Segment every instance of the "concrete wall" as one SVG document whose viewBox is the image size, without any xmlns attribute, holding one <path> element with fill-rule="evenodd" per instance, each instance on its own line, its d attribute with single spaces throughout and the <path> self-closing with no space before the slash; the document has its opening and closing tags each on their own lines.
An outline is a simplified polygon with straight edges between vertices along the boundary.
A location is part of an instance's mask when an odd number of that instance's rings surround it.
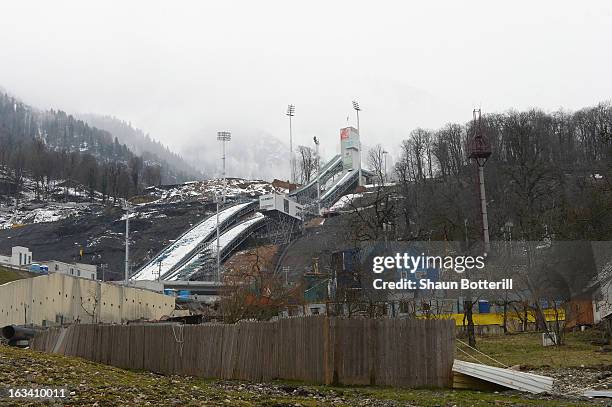
<svg viewBox="0 0 612 407">
<path fill-rule="evenodd" d="M 139 319 L 156 320 L 166 315 L 171 315 L 175 307 L 175 301 L 173 297 L 145 290 L 74 277 L 56 273 L 25 279 L 0 285 L 0 326 L 15 324 L 51 325 L 60 322 L 70 322 L 74 321 L 89 322 L 119 323 Z"/>
</svg>

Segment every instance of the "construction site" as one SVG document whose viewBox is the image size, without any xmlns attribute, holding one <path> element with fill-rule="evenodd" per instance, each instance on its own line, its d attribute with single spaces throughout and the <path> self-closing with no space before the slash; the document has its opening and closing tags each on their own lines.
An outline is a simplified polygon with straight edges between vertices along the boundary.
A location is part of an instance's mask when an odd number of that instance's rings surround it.
<svg viewBox="0 0 612 407">
<path fill-rule="evenodd" d="M 0 326 L 9 345 L 106 364 L 133 371 L 265 383 L 288 380 L 330 386 L 391 386 L 395 388 L 431 388 L 510 393 L 515 397 L 533 397 L 536 404 L 557 400 L 572 404 L 607 396 L 611 361 L 605 342 L 598 342 L 596 331 L 611 315 L 606 300 L 609 289 L 610 248 L 601 242 L 563 249 L 575 252 L 585 247 L 594 264 L 575 284 L 569 296 L 562 290 L 543 294 L 534 304 L 527 285 L 515 276 L 516 285 L 498 285 L 504 289 L 446 289 L 457 285 L 440 283 L 465 277 L 451 268 L 425 266 L 408 273 L 393 267 L 383 273 L 381 281 L 427 281 L 429 288 L 394 291 L 375 289 L 372 259 L 377 255 L 393 253 L 408 255 L 486 253 L 486 278 L 512 277 L 499 272 L 509 265 L 519 267 L 525 245 L 512 248 L 506 242 L 489 240 L 483 166 L 491 152 L 475 111 L 470 156 L 478 165 L 483 239 L 471 242 L 401 240 L 402 223 L 390 213 L 402 198 L 401 184 L 389 180 L 386 172 L 363 168 L 359 129 L 350 126 L 340 130 L 340 153 L 321 165 L 317 157 L 315 177 L 299 186 L 293 173 L 288 181 L 275 181 L 269 191 L 252 195 L 228 192 L 225 164 L 225 144 L 231 136 L 219 133 L 223 145 L 223 179 L 216 184 L 214 195 L 203 207 L 207 213 L 138 264 L 130 258 L 130 233 L 151 203 L 137 204 L 127 202 L 120 224 L 124 224 L 124 279 L 109 281 L 102 276 L 81 277 L 82 264 L 59 271 L 58 262 L 33 260 L 37 253 L 18 246 L 2 261 L 8 282 L 0 286 Z M 563 379 L 578 361 L 584 374 L 572 384 Z M 544 250 L 539 243 L 533 255 L 538 258 Z M 520 350 L 531 347 L 535 358 Z M 289 167 L 296 166 L 292 153 Z"/>
<path fill-rule="evenodd" d="M 581 2 L 399 1 L 128 1 L 3 1 L 0 20 L 0 407 L 40 406 L 441 407 L 612 406 L 612 52 L 612 1 Z"/>
</svg>

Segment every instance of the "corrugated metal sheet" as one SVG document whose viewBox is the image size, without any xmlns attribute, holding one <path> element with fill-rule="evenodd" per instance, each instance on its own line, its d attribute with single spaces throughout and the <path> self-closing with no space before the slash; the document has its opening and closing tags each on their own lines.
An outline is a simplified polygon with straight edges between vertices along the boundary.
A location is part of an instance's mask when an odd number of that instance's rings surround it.
<svg viewBox="0 0 612 407">
<path fill-rule="evenodd" d="M 457 360 L 455 360 L 453 366 L 453 371 L 520 391 L 524 391 L 536 394 L 544 392 L 552 392 L 553 379 L 550 377 L 490 366 Z"/>
<path fill-rule="evenodd" d="M 608 390 L 590 390 L 584 392 L 584 396 L 589 397 L 599 397 L 612 398 L 612 391 Z"/>
</svg>

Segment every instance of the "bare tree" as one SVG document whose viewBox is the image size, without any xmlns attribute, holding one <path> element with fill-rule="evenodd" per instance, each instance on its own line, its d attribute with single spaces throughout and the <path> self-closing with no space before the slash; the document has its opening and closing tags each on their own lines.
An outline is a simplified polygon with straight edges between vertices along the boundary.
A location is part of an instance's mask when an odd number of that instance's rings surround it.
<svg viewBox="0 0 612 407">
<path fill-rule="evenodd" d="M 384 186 L 385 182 L 385 152 L 383 148 L 379 143 L 374 148 L 370 149 L 367 156 L 367 164 L 370 170 L 374 172 L 379 184 Z"/>
<path fill-rule="evenodd" d="M 301 184 L 309 183 L 312 177 L 316 172 L 317 166 L 317 159 L 315 150 L 309 147 L 305 146 L 298 146 L 297 150 L 298 158 L 298 178 Z"/>
<path fill-rule="evenodd" d="M 101 301 L 103 295 L 102 284 L 96 284 L 96 286 L 88 290 L 86 297 L 81 297 L 81 307 L 85 312 L 85 313 L 91 317 L 91 323 L 99 323 L 100 311 L 99 309 Z"/>
<path fill-rule="evenodd" d="M 283 280 L 280 274 L 275 274 L 269 248 L 263 247 L 258 247 L 245 254 L 247 258 L 235 267 L 230 267 L 224 274 L 224 281 L 227 287 L 227 292 L 222 298 L 220 304 L 224 320 L 229 323 L 234 323 L 240 320 L 251 318 L 262 320 L 267 320 L 274 316 L 278 315 L 279 310 L 287 304 L 291 291 L 283 285 Z"/>
</svg>

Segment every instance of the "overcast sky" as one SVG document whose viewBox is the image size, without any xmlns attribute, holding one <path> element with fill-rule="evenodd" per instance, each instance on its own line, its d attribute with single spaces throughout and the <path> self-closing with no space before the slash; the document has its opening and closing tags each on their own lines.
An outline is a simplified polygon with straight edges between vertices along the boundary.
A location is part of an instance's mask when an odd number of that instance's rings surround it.
<svg viewBox="0 0 612 407">
<path fill-rule="evenodd" d="M 286 104 L 296 104 L 295 136 L 299 144 L 312 145 L 312 136 L 319 136 L 327 156 L 338 150 L 339 128 L 355 121 L 350 101 L 357 98 L 362 106 L 361 124 L 364 144 L 382 143 L 391 150 L 415 127 L 438 128 L 449 121 L 469 121 L 473 106 L 481 106 L 484 113 L 540 106 L 546 110 L 575 109 L 612 98 L 612 7 L 610 1 L 419 1 L 272 1 L 27 1 L 4 1 L 0 7 L 0 85 L 29 104 L 43 108 L 60 108 L 69 112 L 109 114 L 129 121 L 178 151 L 196 143 L 214 143 L 217 130 L 229 130 L 254 143 L 256 134 L 268 133 L 284 140 L 288 139 Z"/>
</svg>

